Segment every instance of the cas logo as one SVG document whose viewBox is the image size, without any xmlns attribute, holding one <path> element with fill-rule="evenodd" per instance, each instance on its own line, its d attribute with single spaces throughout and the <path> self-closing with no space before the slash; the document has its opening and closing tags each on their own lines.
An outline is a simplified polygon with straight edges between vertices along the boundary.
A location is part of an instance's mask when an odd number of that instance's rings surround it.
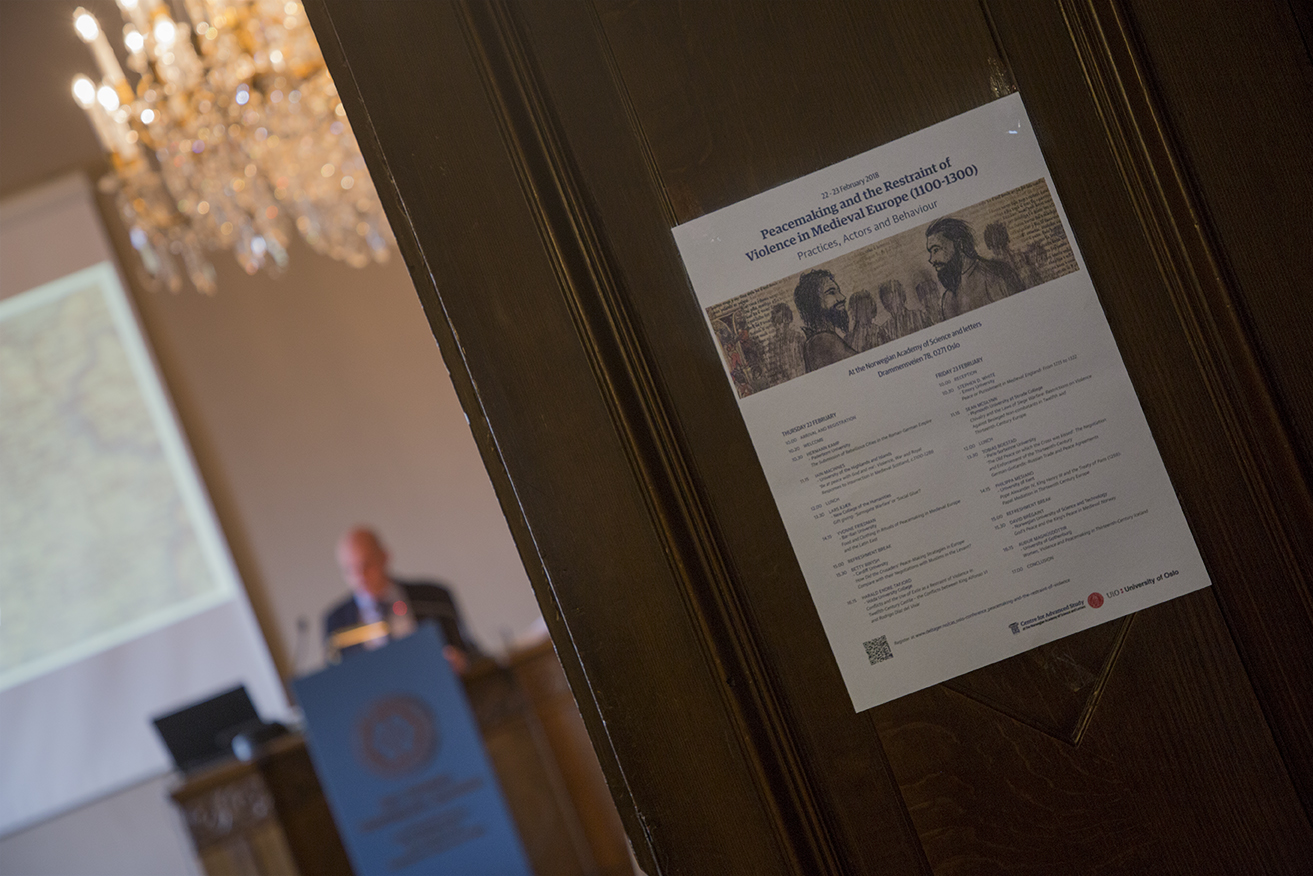
<svg viewBox="0 0 1313 876">
<path fill-rule="evenodd" d="M 440 745 L 440 735 L 436 718 L 426 703 L 418 697 L 406 694 L 392 694 L 375 700 L 362 711 L 355 724 L 355 752 L 359 761 L 372 772 L 385 778 L 398 778 L 421 770 L 431 762 Z"/>
</svg>

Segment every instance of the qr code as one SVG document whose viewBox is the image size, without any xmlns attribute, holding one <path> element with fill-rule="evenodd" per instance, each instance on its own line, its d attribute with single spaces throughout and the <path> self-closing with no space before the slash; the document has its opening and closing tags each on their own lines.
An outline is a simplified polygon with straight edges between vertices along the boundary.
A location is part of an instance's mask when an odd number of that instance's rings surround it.
<svg viewBox="0 0 1313 876">
<path fill-rule="evenodd" d="M 882 637 L 865 642 L 864 645 L 866 652 L 871 664 L 875 664 L 892 658 L 893 654 L 892 650 L 887 641 L 887 637 L 881 636 Z"/>
</svg>

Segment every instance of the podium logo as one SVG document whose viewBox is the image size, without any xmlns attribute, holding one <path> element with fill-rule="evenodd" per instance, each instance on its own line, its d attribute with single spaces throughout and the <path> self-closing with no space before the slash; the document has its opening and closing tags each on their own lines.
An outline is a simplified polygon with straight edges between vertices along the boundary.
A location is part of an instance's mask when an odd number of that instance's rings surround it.
<svg viewBox="0 0 1313 876">
<path fill-rule="evenodd" d="M 385 778 L 398 778 L 423 769 L 434 757 L 441 742 L 436 718 L 426 703 L 418 697 L 405 694 L 394 694 L 374 700 L 360 715 L 355 726 L 355 749 L 359 761 L 372 772 Z"/>
</svg>

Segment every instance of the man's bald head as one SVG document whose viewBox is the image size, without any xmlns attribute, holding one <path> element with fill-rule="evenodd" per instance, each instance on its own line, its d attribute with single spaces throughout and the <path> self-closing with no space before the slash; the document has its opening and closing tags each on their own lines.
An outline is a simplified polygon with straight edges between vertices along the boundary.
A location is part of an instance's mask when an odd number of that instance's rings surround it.
<svg viewBox="0 0 1313 876">
<path fill-rule="evenodd" d="M 352 589 L 358 594 L 377 599 L 385 593 L 389 585 L 388 569 L 389 557 L 380 539 L 374 531 L 366 527 L 356 527 L 347 531 L 338 542 L 337 556 L 343 577 Z"/>
</svg>

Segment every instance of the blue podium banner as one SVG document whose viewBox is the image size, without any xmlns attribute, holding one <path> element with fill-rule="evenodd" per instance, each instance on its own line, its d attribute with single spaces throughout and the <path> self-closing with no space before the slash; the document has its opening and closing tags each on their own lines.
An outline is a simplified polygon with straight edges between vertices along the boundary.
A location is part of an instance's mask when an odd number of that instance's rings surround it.
<svg viewBox="0 0 1313 876">
<path fill-rule="evenodd" d="M 357 876 L 427 874 L 438 876 L 531 876 L 531 871 L 460 684 L 444 657 L 436 630 L 424 623 L 415 634 L 293 682 L 293 687 L 306 717 L 308 748 Z"/>
</svg>

